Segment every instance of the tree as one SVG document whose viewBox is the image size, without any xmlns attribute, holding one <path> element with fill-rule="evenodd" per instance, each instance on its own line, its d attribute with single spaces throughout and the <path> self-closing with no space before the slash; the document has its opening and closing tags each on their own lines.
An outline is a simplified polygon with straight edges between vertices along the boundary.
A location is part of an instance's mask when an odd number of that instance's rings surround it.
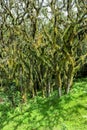
<svg viewBox="0 0 87 130">
<path fill-rule="evenodd" d="M 0 43 L 1 41 L 0 48 L 0 66 L 1 74 L 0 72 L 1 82 L 1 86 L 5 88 L 4 91 L 10 92 L 11 90 L 12 98 L 10 98 L 14 106 L 15 94 L 16 92 L 20 92 L 21 101 L 26 102 L 28 96 L 33 97 L 38 94 L 37 91 L 42 92 L 43 97 L 50 96 L 53 90 L 57 89 L 59 97 L 60 97 L 64 94 L 69 92 L 72 86 L 74 77 L 80 68 L 85 62 L 87 55 L 87 47 L 86 49 L 87 43 L 87 5 L 85 2 L 77 0 L 62 0 L 64 1 L 56 0 L 28 0 L 22 1 L 24 0 L 13 1 L 7 0 L 9 1 L 1 1 L 0 6 L 0 22 Z"/>
</svg>

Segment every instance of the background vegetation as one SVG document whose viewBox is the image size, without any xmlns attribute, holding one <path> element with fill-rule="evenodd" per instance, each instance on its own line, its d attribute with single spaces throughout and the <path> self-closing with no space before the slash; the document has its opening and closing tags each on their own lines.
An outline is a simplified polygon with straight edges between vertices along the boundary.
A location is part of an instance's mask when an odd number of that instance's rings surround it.
<svg viewBox="0 0 87 130">
<path fill-rule="evenodd" d="M 50 96 L 55 89 L 58 90 L 58 96 L 61 97 L 61 95 L 69 93 L 73 83 L 73 80 L 81 66 L 86 63 L 87 51 L 87 5 L 86 1 L 74 0 L 69 1 L 67 0 L 60 1 L 58 0 L 46 0 L 48 1 L 40 0 L 24 0 L 26 1 L 20 0 L 9 1 L 11 0 L 3 1 L 1 0 L 0 5 L 0 84 L 1 88 L 7 95 L 13 106 L 15 106 L 15 100 L 21 100 L 22 102 L 26 102 L 28 97 L 34 97 L 39 93 L 44 97 Z"/>
</svg>

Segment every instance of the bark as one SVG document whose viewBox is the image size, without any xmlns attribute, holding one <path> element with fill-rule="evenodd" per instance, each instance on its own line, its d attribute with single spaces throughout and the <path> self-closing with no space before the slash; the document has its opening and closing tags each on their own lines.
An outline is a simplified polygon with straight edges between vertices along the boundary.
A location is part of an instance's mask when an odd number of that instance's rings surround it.
<svg viewBox="0 0 87 130">
<path fill-rule="evenodd" d="M 61 97 L 62 95 L 62 91 L 61 87 L 58 87 L 58 96 Z"/>
<path fill-rule="evenodd" d="M 57 74 L 57 79 L 56 83 L 57 81 L 58 91 L 58 96 L 61 97 L 62 95 L 62 83 L 60 70 Z"/>
<path fill-rule="evenodd" d="M 38 94 L 37 91 L 37 87 L 36 84 L 34 88 L 35 96 L 39 95 Z"/>
<path fill-rule="evenodd" d="M 46 96 L 46 87 L 42 87 L 42 95 L 44 99 Z"/>
<path fill-rule="evenodd" d="M 68 84 L 66 88 L 66 93 L 67 95 L 70 91 L 70 89 L 73 83 L 73 76 L 69 79 Z"/>
<path fill-rule="evenodd" d="M 36 97 L 35 96 L 34 88 L 32 88 L 32 98 Z"/>
<path fill-rule="evenodd" d="M 71 65 L 68 71 L 69 71 L 68 74 L 67 78 L 68 76 L 67 81 L 68 79 L 66 88 L 65 92 L 67 95 L 70 91 L 70 89 L 73 83 L 74 71 L 74 67 Z"/>
<path fill-rule="evenodd" d="M 51 86 L 51 93 L 53 93 L 53 86 Z"/>
<path fill-rule="evenodd" d="M 22 103 L 26 103 L 27 101 L 27 90 L 25 86 L 22 96 Z"/>
<path fill-rule="evenodd" d="M 49 97 L 51 93 L 50 82 L 49 80 L 46 88 L 46 91 L 47 95 L 45 96 Z"/>
</svg>

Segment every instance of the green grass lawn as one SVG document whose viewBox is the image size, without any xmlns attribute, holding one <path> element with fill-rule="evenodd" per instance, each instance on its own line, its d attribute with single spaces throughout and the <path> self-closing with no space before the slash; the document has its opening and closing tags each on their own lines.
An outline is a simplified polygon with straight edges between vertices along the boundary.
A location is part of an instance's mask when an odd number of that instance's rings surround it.
<svg viewBox="0 0 87 130">
<path fill-rule="evenodd" d="M 9 104 L 1 104 L 0 107 L 0 130 L 87 130 L 87 79 L 81 79 L 83 80 L 79 80 L 74 83 L 73 88 L 68 96 L 67 94 L 59 99 L 58 100 L 57 93 L 58 92 L 54 92 L 54 94 L 50 97 L 46 99 L 46 98 L 37 97 L 34 99 L 29 101 L 29 103 L 24 105 L 21 105 L 15 109 L 11 109 L 9 106 Z"/>
</svg>

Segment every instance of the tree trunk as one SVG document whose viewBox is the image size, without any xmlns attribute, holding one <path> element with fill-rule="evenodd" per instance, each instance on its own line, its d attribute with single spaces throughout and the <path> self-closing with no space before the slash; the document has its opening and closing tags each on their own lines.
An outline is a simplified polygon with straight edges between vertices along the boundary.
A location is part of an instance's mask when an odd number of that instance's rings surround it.
<svg viewBox="0 0 87 130">
<path fill-rule="evenodd" d="M 37 96 L 38 95 L 37 90 L 37 86 L 35 84 L 34 88 L 35 96 Z"/>
<path fill-rule="evenodd" d="M 73 83 L 73 73 L 71 77 L 68 81 L 68 84 L 66 88 L 66 93 L 67 95 L 70 91 L 70 89 Z"/>
<path fill-rule="evenodd" d="M 62 95 L 62 83 L 60 70 L 57 74 L 57 79 L 56 83 L 57 81 L 58 91 L 58 96 L 61 97 Z"/>
<path fill-rule="evenodd" d="M 46 87 L 42 87 L 42 95 L 44 99 L 46 96 Z"/>
<path fill-rule="evenodd" d="M 49 80 L 47 84 L 46 91 L 47 95 L 45 96 L 49 97 L 50 95 L 50 90 L 51 92 L 50 86 L 50 82 Z"/>
<path fill-rule="evenodd" d="M 61 97 L 62 95 L 62 91 L 61 87 L 58 87 L 58 96 Z"/>
<path fill-rule="evenodd" d="M 22 103 L 26 103 L 27 101 L 27 91 L 26 87 L 25 87 L 22 93 L 23 93 L 22 96 Z"/>
<path fill-rule="evenodd" d="M 65 92 L 67 95 L 70 91 L 70 89 L 73 83 L 74 71 L 73 65 L 72 67 L 71 65 L 69 69 L 68 72 L 69 70 L 67 81 L 68 79 L 66 88 Z"/>
<path fill-rule="evenodd" d="M 32 98 L 36 97 L 35 96 L 34 88 L 32 88 Z"/>
<path fill-rule="evenodd" d="M 51 93 L 53 93 L 53 86 L 51 86 Z"/>
</svg>

